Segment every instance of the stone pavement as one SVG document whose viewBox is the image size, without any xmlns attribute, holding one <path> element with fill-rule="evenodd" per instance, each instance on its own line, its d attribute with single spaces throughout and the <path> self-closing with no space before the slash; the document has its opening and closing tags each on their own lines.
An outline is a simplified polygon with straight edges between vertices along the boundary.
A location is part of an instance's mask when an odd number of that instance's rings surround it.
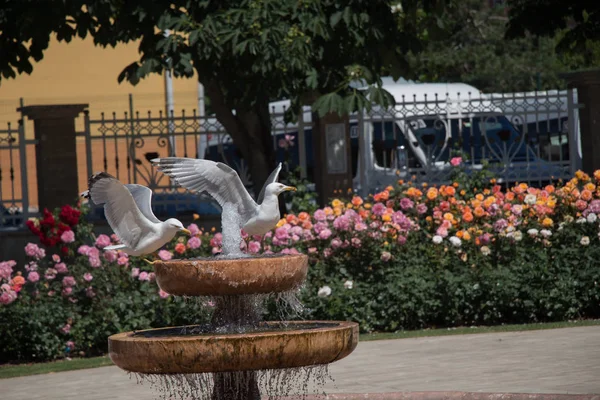
<svg viewBox="0 0 600 400">
<path fill-rule="evenodd" d="M 327 393 L 350 393 L 420 391 L 452 391 L 522 393 L 600 394 L 600 326 L 537 331 L 448 336 L 366 342 L 360 343 L 354 353 L 329 367 L 335 382 L 326 386 Z M 101 368 L 0 380 L 0 399 L 5 400 L 82 400 L 122 399 L 149 400 L 156 398 L 155 393 L 147 386 L 136 385 L 135 378 L 129 379 L 128 374 L 115 367 Z"/>
</svg>

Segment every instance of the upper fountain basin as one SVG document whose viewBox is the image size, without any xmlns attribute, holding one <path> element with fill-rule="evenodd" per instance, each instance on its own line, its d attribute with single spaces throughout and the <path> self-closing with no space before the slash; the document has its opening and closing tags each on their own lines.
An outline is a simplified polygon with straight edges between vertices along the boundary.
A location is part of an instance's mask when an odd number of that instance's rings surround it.
<svg viewBox="0 0 600 400">
<path fill-rule="evenodd" d="M 216 296 L 273 293 L 288 291 L 299 287 L 306 278 L 308 266 L 308 259 L 306 255 L 298 254 L 296 255 L 286 255 L 234 258 L 214 258 L 183 260 L 155 261 L 154 266 L 157 283 L 162 290 L 173 295 L 184 296 Z"/>
</svg>

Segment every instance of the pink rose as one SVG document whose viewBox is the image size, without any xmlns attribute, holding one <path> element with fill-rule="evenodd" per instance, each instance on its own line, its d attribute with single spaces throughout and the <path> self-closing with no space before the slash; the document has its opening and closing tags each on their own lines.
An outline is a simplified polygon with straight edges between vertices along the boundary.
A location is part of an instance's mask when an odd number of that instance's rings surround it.
<svg viewBox="0 0 600 400">
<path fill-rule="evenodd" d="M 96 296 L 96 294 L 91 286 L 85 289 L 85 293 L 88 298 L 92 298 Z"/>
<path fill-rule="evenodd" d="M 74 350 L 75 346 L 74 342 L 72 341 L 68 341 L 67 343 L 66 341 L 66 346 L 69 350 L 70 351 Z"/>
<path fill-rule="evenodd" d="M 462 162 L 462 157 L 454 157 L 450 160 L 450 164 L 455 167 L 459 166 Z"/>
<path fill-rule="evenodd" d="M 170 296 L 169 293 L 166 292 L 161 289 L 159 289 L 159 294 L 160 298 L 164 299 L 169 297 Z"/>
<path fill-rule="evenodd" d="M 88 272 L 83 275 L 83 279 L 88 282 L 89 282 L 93 279 L 93 275 L 90 273 Z"/>
<path fill-rule="evenodd" d="M 89 258 L 88 256 L 88 261 L 91 267 L 95 268 L 99 268 L 101 265 L 101 261 L 99 257 L 90 256 Z"/>
<path fill-rule="evenodd" d="M 59 263 L 61 260 L 59 255 L 58 254 L 54 254 L 52 255 L 52 259 L 55 263 Z"/>
<path fill-rule="evenodd" d="M 148 281 L 153 282 L 155 279 L 155 274 L 154 272 L 150 272 L 149 274 L 148 272 Z"/>
<path fill-rule="evenodd" d="M 68 269 L 66 265 L 63 263 L 57 263 L 54 267 L 55 270 L 59 273 L 63 274 L 68 273 Z"/>
<path fill-rule="evenodd" d="M 111 262 L 113 262 L 117 260 L 117 252 L 113 250 L 107 250 L 109 251 L 105 251 L 103 255 L 106 261 Z"/>
<path fill-rule="evenodd" d="M 145 271 L 143 271 L 139 274 L 138 279 L 141 281 L 147 281 L 149 280 L 148 275 L 149 274 Z"/>
<path fill-rule="evenodd" d="M 319 238 L 325 240 L 329 238 L 332 234 L 332 232 L 330 229 L 326 228 L 319 233 Z"/>
<path fill-rule="evenodd" d="M 318 251 L 319 250 L 315 247 L 312 247 L 308 248 L 308 253 L 311 254 L 316 254 Z"/>
<path fill-rule="evenodd" d="M 164 261 L 166 261 L 171 260 L 173 255 L 172 254 L 170 251 L 166 250 L 160 250 L 158 253 L 159 258 Z"/>
<path fill-rule="evenodd" d="M 12 260 L 10 261 L 0 262 L 0 279 L 10 280 L 10 278 L 13 272 L 13 268 L 16 264 L 16 262 Z"/>
<path fill-rule="evenodd" d="M 195 236 L 200 233 L 200 230 L 198 226 L 194 223 L 192 223 L 186 228 L 190 231 L 191 235 L 191 236 Z"/>
<path fill-rule="evenodd" d="M 76 285 L 76 281 L 74 277 L 72 276 L 65 276 L 62 281 L 63 288 L 64 287 L 71 287 Z"/>
<path fill-rule="evenodd" d="M 139 276 L 140 272 L 139 268 L 135 267 L 133 269 L 132 267 L 131 274 L 132 278 L 137 278 L 135 277 Z"/>
<path fill-rule="evenodd" d="M 61 328 L 60 329 L 61 332 L 65 334 L 69 334 L 70 333 L 71 325 L 67 323 Z"/>
<path fill-rule="evenodd" d="M 117 260 L 118 265 L 125 266 L 127 266 L 129 260 L 127 255 L 121 255 Z"/>
<path fill-rule="evenodd" d="M 104 234 L 100 234 L 102 235 L 99 235 L 95 242 L 95 245 L 99 248 L 103 248 L 111 245 L 111 241 L 110 237 Z"/>
<path fill-rule="evenodd" d="M 40 277 L 38 272 L 34 271 L 32 271 L 28 273 L 27 280 L 31 282 L 35 282 L 39 281 Z"/>
<path fill-rule="evenodd" d="M 56 278 L 56 274 L 59 273 L 53 268 L 48 268 L 46 271 L 44 276 L 46 280 L 52 280 Z"/>
<path fill-rule="evenodd" d="M 373 207 L 372 210 L 374 215 L 381 216 L 386 212 L 386 208 L 384 204 L 380 203 L 376 203 Z"/>
<path fill-rule="evenodd" d="M 45 257 L 45 250 L 41 248 L 35 244 L 30 242 L 25 247 L 25 253 L 30 257 L 32 257 L 39 260 L 40 259 L 44 257 Z"/>
<path fill-rule="evenodd" d="M 342 243 L 343 242 L 340 239 L 336 238 L 333 239 L 332 239 L 330 244 L 333 249 L 337 249 L 337 248 L 341 247 Z"/>
<path fill-rule="evenodd" d="M 11 290 L 11 291 L 2 292 L 0 295 L 0 304 L 5 305 L 7 305 L 15 301 L 17 297 L 17 293 Z"/>
<path fill-rule="evenodd" d="M 261 245 L 260 242 L 256 241 L 252 240 L 254 241 L 250 241 L 248 247 L 248 251 L 253 254 L 257 254 L 260 250 L 261 249 Z"/>
<path fill-rule="evenodd" d="M 86 245 L 83 245 L 78 248 L 77 252 L 82 255 L 88 255 L 89 250 L 90 252 L 91 247 Z"/>
<path fill-rule="evenodd" d="M 73 231 L 71 230 L 66 230 L 68 231 L 64 231 L 60 238 L 62 242 L 67 243 L 71 243 L 75 241 L 75 236 Z"/>
<path fill-rule="evenodd" d="M 196 249 L 200 247 L 202 242 L 201 243 L 201 239 L 195 236 L 193 236 L 188 240 L 187 245 L 188 245 L 190 249 Z"/>
<path fill-rule="evenodd" d="M 360 248 L 361 246 L 361 240 L 358 238 L 352 238 L 351 241 L 352 246 L 356 248 Z"/>
</svg>

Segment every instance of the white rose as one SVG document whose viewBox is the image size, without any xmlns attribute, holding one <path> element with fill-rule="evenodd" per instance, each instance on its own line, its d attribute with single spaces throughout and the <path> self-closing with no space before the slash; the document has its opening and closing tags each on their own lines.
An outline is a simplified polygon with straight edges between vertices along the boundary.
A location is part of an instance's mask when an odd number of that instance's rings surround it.
<svg viewBox="0 0 600 400">
<path fill-rule="evenodd" d="M 589 213 L 586 219 L 588 223 L 593 223 L 597 221 L 597 215 L 593 213 Z"/>
<path fill-rule="evenodd" d="M 586 246 L 590 244 L 590 238 L 587 236 L 583 236 L 580 241 L 580 244 L 584 246 Z"/>
<path fill-rule="evenodd" d="M 523 237 L 523 235 L 521 231 L 517 231 L 513 233 L 513 237 L 515 241 L 521 241 Z"/>
<path fill-rule="evenodd" d="M 435 235 L 432 240 L 433 240 L 433 243 L 437 244 L 441 244 L 443 240 L 443 238 L 441 236 L 437 235 Z"/>
<path fill-rule="evenodd" d="M 456 247 L 460 247 L 462 243 L 461 239 L 455 236 L 453 236 L 449 238 L 450 243 L 454 246 Z"/>
<path fill-rule="evenodd" d="M 540 233 L 544 238 L 548 238 L 548 237 L 552 236 L 552 232 L 551 231 L 546 229 L 542 229 L 540 232 Z"/>
<path fill-rule="evenodd" d="M 539 231 L 537 229 L 533 228 L 531 230 L 530 228 L 527 232 L 530 236 L 534 237 L 538 235 Z"/>
<path fill-rule="evenodd" d="M 536 204 L 537 200 L 537 198 L 536 196 L 532 194 L 529 194 L 525 196 L 524 203 L 529 205 L 533 205 Z"/>
<path fill-rule="evenodd" d="M 484 256 L 488 256 L 491 252 L 490 248 L 487 246 L 482 246 L 480 250 L 481 250 L 481 252 Z"/>
<path fill-rule="evenodd" d="M 353 287 L 353 281 L 349 280 L 348 280 L 344 283 L 344 287 L 347 289 L 352 289 Z"/>
<path fill-rule="evenodd" d="M 322 286 L 318 291 L 318 296 L 321 297 L 326 297 L 332 294 L 332 289 L 328 286 Z"/>
<path fill-rule="evenodd" d="M 588 222 L 587 221 L 587 219 L 582 217 L 580 219 L 579 217 L 576 221 L 576 223 L 580 224 Z"/>
</svg>

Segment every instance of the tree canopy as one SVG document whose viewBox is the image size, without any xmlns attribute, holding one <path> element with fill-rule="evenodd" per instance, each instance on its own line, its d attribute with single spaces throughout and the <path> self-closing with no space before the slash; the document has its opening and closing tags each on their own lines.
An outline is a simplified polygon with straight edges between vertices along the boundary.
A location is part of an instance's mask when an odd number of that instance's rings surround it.
<svg viewBox="0 0 600 400">
<path fill-rule="evenodd" d="M 371 106 L 372 101 L 385 106 L 393 103 L 393 98 L 383 89 L 380 77 L 390 75 L 397 77 L 408 72 L 406 53 L 419 51 L 419 27 L 406 17 L 403 21 L 394 10 L 402 9 L 404 16 L 418 9 L 429 10 L 440 6 L 443 0 L 347 0 L 173 0 L 168 2 L 107 0 L 22 1 L 0 0 L 0 72 L 3 78 L 14 78 L 21 73 L 32 73 L 34 62 L 41 60 L 53 34 L 60 40 L 69 41 L 76 37 L 92 36 L 95 43 L 101 46 L 116 46 L 120 43 L 139 40 L 139 59 L 130 61 L 118 78 L 135 84 L 149 74 L 161 73 L 168 67 L 175 76 L 192 77 L 195 71 L 210 98 L 212 110 L 236 143 L 249 164 L 255 182 L 261 185 L 274 165 L 274 156 L 270 136 L 269 101 L 287 98 L 291 100 L 293 112 L 302 104 L 311 104 L 322 114 L 332 111 L 342 114 Z M 363 90 L 350 85 L 358 79 L 370 85 Z"/>
</svg>

